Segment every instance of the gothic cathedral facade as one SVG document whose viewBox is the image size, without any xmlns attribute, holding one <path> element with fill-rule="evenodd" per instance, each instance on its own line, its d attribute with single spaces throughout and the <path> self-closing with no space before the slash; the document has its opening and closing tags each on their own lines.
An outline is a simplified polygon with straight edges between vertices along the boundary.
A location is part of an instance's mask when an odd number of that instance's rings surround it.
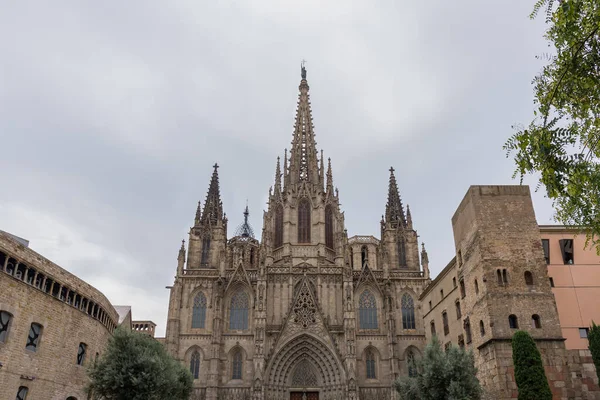
<svg viewBox="0 0 600 400">
<path fill-rule="evenodd" d="M 427 254 L 424 248 L 420 251 L 409 208 L 402 205 L 393 168 L 390 172 L 388 199 L 381 222 L 381 237 L 365 236 L 348 237 L 337 191 L 333 183 L 331 164 L 316 147 L 306 73 L 303 67 L 292 145 L 281 162 L 277 159 L 274 187 L 269 190 L 268 210 L 264 212 L 260 242 L 248 222 L 248 209 L 244 214 L 244 221 L 232 237 L 228 237 L 227 224 L 220 195 L 218 171 L 215 165 L 204 205 L 199 204 L 186 248 L 183 243 L 179 252 L 176 278 L 171 290 L 165 343 L 169 352 L 188 366 L 194 377 L 194 399 L 336 400 L 343 399 L 388 400 L 393 398 L 393 383 L 397 377 L 413 373 L 408 360 L 422 353 L 425 343 L 425 334 L 419 296 L 430 282 Z"/>
</svg>

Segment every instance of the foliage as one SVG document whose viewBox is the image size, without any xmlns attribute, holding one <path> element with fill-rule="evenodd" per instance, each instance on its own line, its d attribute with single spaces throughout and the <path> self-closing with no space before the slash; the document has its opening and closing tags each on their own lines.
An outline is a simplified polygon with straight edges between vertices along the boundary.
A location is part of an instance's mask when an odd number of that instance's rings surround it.
<svg viewBox="0 0 600 400">
<path fill-rule="evenodd" d="M 530 17 L 535 19 L 541 10 L 545 9 L 547 28 L 545 37 L 556 50 L 556 54 L 544 56 L 548 63 L 533 80 L 536 107 L 535 118 L 527 128 L 522 128 L 508 140 L 504 146 L 508 156 L 513 154 L 516 167 L 515 176 L 520 174 L 521 182 L 526 174 L 539 174 L 540 184 L 544 186 L 548 197 L 553 200 L 556 210 L 555 219 L 566 225 L 585 227 L 588 239 L 600 254 L 600 165 L 600 2 L 596 0 L 538 0 Z"/>
<path fill-rule="evenodd" d="M 596 368 L 596 373 L 600 382 L 600 327 L 593 322 L 588 334 L 589 348 L 592 355 L 592 358 Z"/>
<path fill-rule="evenodd" d="M 518 331 L 513 335 L 512 344 L 514 371 L 515 378 L 518 389 L 518 400 L 552 400 L 552 395 L 543 366 L 540 353 L 533 339 L 529 333 L 524 331 Z"/>
<path fill-rule="evenodd" d="M 482 395 L 482 390 L 476 375 L 477 370 L 474 365 L 474 358 L 473 354 L 453 345 L 446 351 L 443 350 L 436 336 L 434 336 L 432 341 L 426 346 L 422 360 L 415 360 L 413 366 L 417 372 L 416 377 L 401 377 L 395 383 L 395 387 L 399 395 L 399 400 L 479 400 Z"/>
<path fill-rule="evenodd" d="M 192 377 L 189 371 L 167 353 L 162 344 L 147 335 L 118 328 L 109 342 L 106 351 L 98 361 L 91 365 L 88 372 L 91 379 L 88 389 L 92 394 L 92 399 L 123 400 L 188 400 L 192 387 Z"/>
</svg>

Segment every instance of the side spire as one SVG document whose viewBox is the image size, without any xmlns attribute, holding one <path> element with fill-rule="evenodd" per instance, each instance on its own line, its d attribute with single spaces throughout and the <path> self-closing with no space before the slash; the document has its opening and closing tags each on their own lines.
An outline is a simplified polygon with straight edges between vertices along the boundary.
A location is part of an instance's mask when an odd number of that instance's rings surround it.
<svg viewBox="0 0 600 400">
<path fill-rule="evenodd" d="M 407 224 L 402 203 L 400 197 L 396 180 L 394 173 L 394 168 L 390 167 L 390 172 L 388 198 L 386 206 L 386 221 L 392 228 L 405 227 Z"/>
<path fill-rule="evenodd" d="M 333 194 L 333 180 L 332 175 L 331 158 L 328 158 L 327 180 L 326 191 L 327 193 L 332 194 Z"/>
<path fill-rule="evenodd" d="M 407 203 L 406 221 L 407 219 L 407 228 L 412 230 L 413 228 L 412 218 L 409 206 Z"/>
<path fill-rule="evenodd" d="M 319 184 L 320 188 L 323 188 L 324 182 L 325 169 L 324 168 L 324 161 L 323 150 L 321 150 L 320 162 L 319 175 Z"/>
<path fill-rule="evenodd" d="M 220 197 L 220 192 L 218 174 L 218 170 L 219 166 L 215 162 L 214 169 L 205 202 L 201 218 L 201 223 L 209 223 L 216 225 L 219 221 L 223 219 L 223 214 L 222 203 Z"/>
<path fill-rule="evenodd" d="M 316 144 L 312 119 L 312 114 L 310 105 L 309 88 L 306 78 L 306 69 L 303 64 L 302 69 L 302 79 L 299 88 L 298 104 L 296 114 L 290 159 L 289 173 L 290 175 L 290 183 L 295 184 L 302 181 L 306 181 L 314 184 L 318 184 L 318 166 Z"/>
<path fill-rule="evenodd" d="M 284 155 L 283 174 L 284 179 L 283 186 L 283 191 L 287 191 L 289 179 L 288 162 L 287 147 L 284 151 Z"/>
<path fill-rule="evenodd" d="M 183 270 L 184 268 L 186 257 L 185 244 L 185 240 L 182 240 L 182 244 L 179 250 L 177 261 L 178 259 L 178 266 L 177 271 L 178 269 L 178 274 L 183 274 Z"/>
<path fill-rule="evenodd" d="M 429 262 L 428 255 L 426 249 L 425 251 L 425 246 L 422 242 L 421 260 L 424 276 L 426 279 L 430 279 Z"/>
<path fill-rule="evenodd" d="M 198 201 L 198 203 L 195 218 L 195 226 L 199 225 L 201 221 L 201 201 Z"/>
<path fill-rule="evenodd" d="M 280 193 L 281 193 L 281 176 L 280 161 L 280 157 L 277 157 L 276 169 L 275 180 L 275 193 L 276 195 Z"/>
</svg>

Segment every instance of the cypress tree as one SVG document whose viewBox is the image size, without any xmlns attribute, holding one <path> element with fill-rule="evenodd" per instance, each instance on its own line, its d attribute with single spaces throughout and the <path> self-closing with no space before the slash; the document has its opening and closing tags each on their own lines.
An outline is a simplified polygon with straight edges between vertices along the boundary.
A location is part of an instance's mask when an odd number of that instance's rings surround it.
<svg viewBox="0 0 600 400">
<path fill-rule="evenodd" d="M 552 395 L 543 366 L 540 353 L 533 339 L 529 333 L 524 331 L 518 331 L 513 335 L 512 344 L 514 371 L 515 378 L 518 389 L 518 400 L 552 400 Z"/>
<path fill-rule="evenodd" d="M 589 347 L 592 357 L 594 363 L 596 368 L 596 373 L 600 382 L 600 326 L 596 325 L 592 320 L 592 325 L 588 335 Z"/>
</svg>

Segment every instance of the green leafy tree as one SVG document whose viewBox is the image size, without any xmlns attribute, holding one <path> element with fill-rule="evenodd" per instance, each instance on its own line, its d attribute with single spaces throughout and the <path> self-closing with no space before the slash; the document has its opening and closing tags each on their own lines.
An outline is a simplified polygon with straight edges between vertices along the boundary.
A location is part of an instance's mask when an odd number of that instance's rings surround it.
<svg viewBox="0 0 600 400">
<path fill-rule="evenodd" d="M 91 366 L 88 372 L 91 380 L 88 389 L 93 399 L 114 400 L 187 400 L 192 390 L 192 377 L 190 372 L 168 354 L 161 343 L 146 335 L 118 328 L 109 342 L 106 350 L 100 359 Z"/>
<path fill-rule="evenodd" d="M 474 357 L 472 353 L 452 345 L 447 351 L 443 350 L 436 336 L 426 347 L 422 359 L 413 361 L 412 370 L 416 371 L 416 376 L 399 378 L 395 383 L 395 387 L 399 395 L 399 400 L 477 400 L 481 399 L 482 391 L 480 384 L 476 376 L 477 370 L 474 365 Z"/>
<path fill-rule="evenodd" d="M 596 368 L 596 373 L 600 382 L 600 327 L 593 322 L 592 321 L 592 325 L 588 334 L 589 348 L 592 355 L 592 358 Z"/>
<path fill-rule="evenodd" d="M 596 0 L 537 0 L 530 18 L 535 18 L 544 10 L 548 27 L 545 36 L 555 53 L 542 57 L 549 62 L 533 80 L 536 110 L 533 120 L 527 128 L 522 128 L 507 141 L 504 147 L 509 157 L 513 153 L 516 166 L 515 176 L 520 174 L 521 180 L 528 174 L 539 174 L 539 183 L 545 187 L 547 196 L 553 200 L 556 212 L 555 219 L 564 224 L 586 228 L 588 244 L 593 244 L 600 255 L 600 168 L 599 164 L 600 154 L 600 2 Z"/>
<path fill-rule="evenodd" d="M 512 345 L 514 372 L 516 382 L 518 389 L 518 400 L 552 400 L 552 395 L 543 366 L 540 353 L 533 339 L 529 333 L 524 331 L 517 331 L 513 336 Z"/>
</svg>

